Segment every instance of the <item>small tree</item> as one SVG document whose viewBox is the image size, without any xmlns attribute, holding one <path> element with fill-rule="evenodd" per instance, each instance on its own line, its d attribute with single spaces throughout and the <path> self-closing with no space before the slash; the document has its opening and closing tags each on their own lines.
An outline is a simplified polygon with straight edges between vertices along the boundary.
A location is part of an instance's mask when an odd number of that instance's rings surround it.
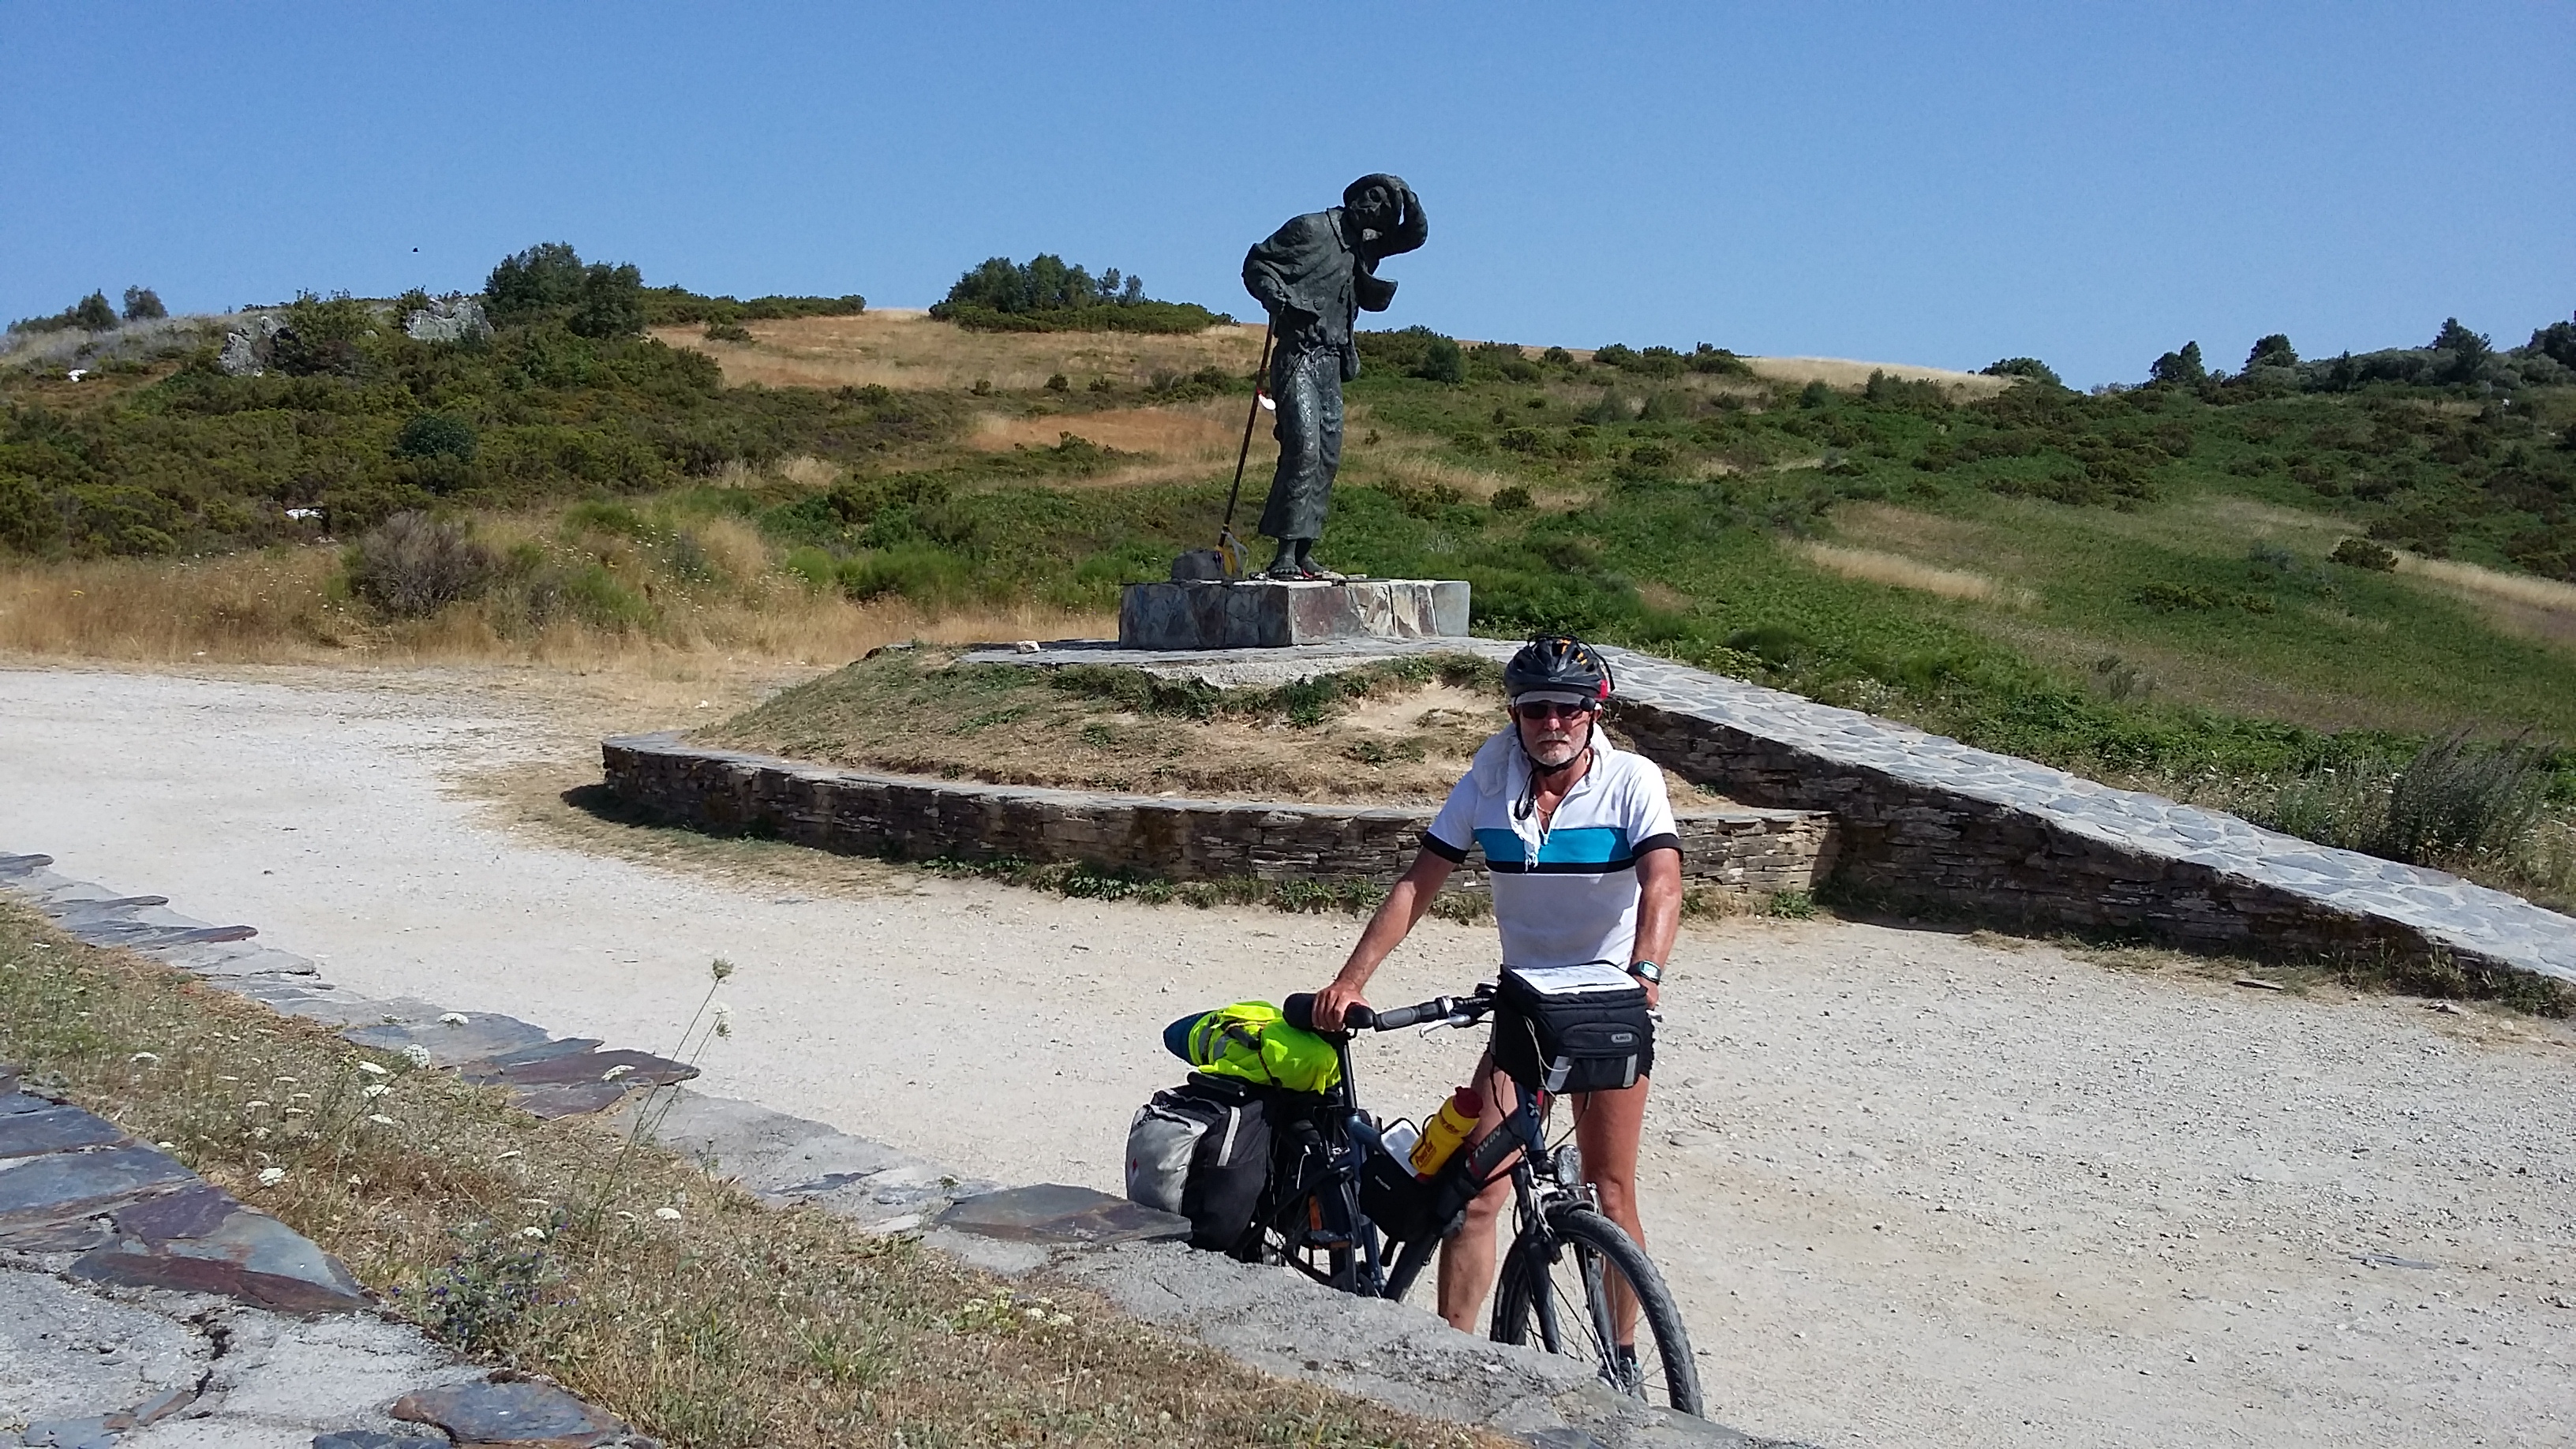
<svg viewBox="0 0 2576 1449">
<path fill-rule="evenodd" d="M 488 276 L 485 289 L 488 312 L 497 320 L 519 320 L 548 308 L 576 305 L 582 299 L 586 275 L 582 260 L 568 243 L 541 243 L 503 259 Z"/>
<path fill-rule="evenodd" d="M 2180 351 L 2163 354 L 2151 366 L 2150 383 L 2196 387 L 2208 380 L 2208 373 L 2197 340 L 2186 343 Z"/>
<path fill-rule="evenodd" d="M 593 263 L 584 270 L 578 302 L 566 325 L 577 334 L 598 339 L 637 335 L 644 330 L 643 285 L 639 269 L 631 264 Z"/>
<path fill-rule="evenodd" d="M 2449 361 L 2442 371 L 2442 380 L 2453 382 L 2474 381 L 2485 371 L 2493 356 L 2492 339 L 2469 330 L 2455 318 L 2449 318 L 2431 344 L 2432 351 L 2449 354 Z"/>
<path fill-rule="evenodd" d="M 1454 340 L 1443 336 L 1433 338 L 1426 346 L 1423 358 L 1414 375 L 1436 382 L 1453 385 L 1464 384 L 1467 376 L 1463 352 Z"/>
<path fill-rule="evenodd" d="M 2249 372 L 2258 367 L 2297 367 L 2299 358 L 2286 334 L 2265 335 L 2255 342 L 2244 365 L 2244 370 Z"/>
<path fill-rule="evenodd" d="M 101 291 L 94 291 L 69 310 L 66 315 L 72 326 L 89 332 L 112 330 L 119 325 L 119 319 L 116 311 Z"/>
<path fill-rule="evenodd" d="M 162 301 L 152 289 L 139 286 L 128 286 L 123 293 L 123 319 L 132 322 L 167 318 L 168 312 Z"/>
</svg>

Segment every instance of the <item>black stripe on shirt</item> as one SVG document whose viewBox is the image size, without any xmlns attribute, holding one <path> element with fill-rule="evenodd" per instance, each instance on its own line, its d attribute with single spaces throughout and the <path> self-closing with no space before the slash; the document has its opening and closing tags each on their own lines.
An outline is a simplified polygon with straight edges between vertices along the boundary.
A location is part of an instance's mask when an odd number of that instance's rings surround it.
<svg viewBox="0 0 2576 1449">
<path fill-rule="evenodd" d="M 1426 830 L 1422 836 L 1422 849 L 1447 861 L 1454 865 L 1463 863 L 1467 855 L 1467 849 L 1448 844 Z"/>
</svg>

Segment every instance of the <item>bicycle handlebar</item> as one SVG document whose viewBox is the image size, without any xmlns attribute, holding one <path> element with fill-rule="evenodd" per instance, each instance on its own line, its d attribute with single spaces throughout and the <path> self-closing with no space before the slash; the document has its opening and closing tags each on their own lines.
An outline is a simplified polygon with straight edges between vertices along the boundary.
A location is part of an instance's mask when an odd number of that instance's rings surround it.
<svg viewBox="0 0 2576 1449">
<path fill-rule="evenodd" d="M 1493 1007 L 1490 988 L 1480 986 L 1475 992 L 1463 997 L 1444 996 L 1410 1006 L 1381 1011 L 1357 1003 L 1344 1011 L 1344 1030 L 1395 1031 L 1427 1022 L 1445 1021 L 1464 1026 L 1484 1017 Z M 1313 1031 L 1313 994 L 1301 993 L 1289 996 L 1281 1007 L 1288 1024 Z"/>
</svg>

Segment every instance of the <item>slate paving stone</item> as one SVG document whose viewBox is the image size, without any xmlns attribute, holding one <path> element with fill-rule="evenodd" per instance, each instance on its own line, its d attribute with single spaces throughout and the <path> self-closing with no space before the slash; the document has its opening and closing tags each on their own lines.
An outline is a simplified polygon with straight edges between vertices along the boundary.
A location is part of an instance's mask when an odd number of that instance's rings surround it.
<svg viewBox="0 0 2576 1449">
<path fill-rule="evenodd" d="M 124 1139 L 125 1135 L 105 1120 L 75 1107 L 52 1107 L 48 1109 L 12 1113 L 0 1112 L 0 1160 L 87 1147 L 106 1146 Z"/>
<path fill-rule="evenodd" d="M 175 1192 L 155 1196 L 115 1209 L 110 1216 L 118 1231 L 151 1245 L 206 1235 L 218 1227 L 242 1205 L 226 1191 L 202 1182 Z"/>
<path fill-rule="evenodd" d="M 146 955 L 200 975 L 233 978 L 272 976 L 313 977 L 319 970 L 318 963 L 306 957 L 249 942 L 183 942 L 142 948 Z"/>
<path fill-rule="evenodd" d="M 415 1392 L 395 1402 L 390 1412 L 395 1419 L 436 1425 L 460 1445 L 519 1445 L 566 1449 L 595 1449 L 625 1436 L 626 1424 L 551 1386 L 527 1381 L 474 1383 Z"/>
<path fill-rule="evenodd" d="M 960 1199 L 937 1217 L 939 1226 L 964 1233 L 1008 1241 L 1089 1246 L 1122 1242 L 1185 1240 L 1192 1230 L 1187 1218 L 1149 1208 L 1092 1189 L 1059 1184 L 1039 1184 Z"/>
<path fill-rule="evenodd" d="M 0 854 L 0 877 L 17 878 L 33 874 L 55 863 L 52 857 L 40 854 Z"/>
<path fill-rule="evenodd" d="M 454 1067 L 546 1042 L 550 1037 L 543 1029 L 508 1016 L 486 1013 L 471 1013 L 463 1024 L 445 1023 L 435 1016 L 426 1022 L 380 1023 L 343 1030 L 340 1036 L 358 1046 L 400 1053 L 415 1044 L 429 1052 L 433 1066 Z"/>
<path fill-rule="evenodd" d="M 0 1246 L 13 1246 L 22 1232 L 78 1221 L 130 1200 L 193 1182 L 195 1176 L 168 1154 L 138 1146 L 122 1146 L 19 1159 L 0 1166 Z"/>
<path fill-rule="evenodd" d="M 562 1038 L 552 1039 L 511 1051 L 501 1052 L 460 1065 L 460 1071 L 497 1070 L 506 1067 L 595 1051 L 604 1042 L 593 1038 Z"/>
<path fill-rule="evenodd" d="M 376 1430 L 345 1430 L 316 1436 L 311 1442 L 311 1449 L 420 1449 L 424 1441 L 417 1438 L 401 1438 Z"/>
<path fill-rule="evenodd" d="M 319 1247 L 268 1215 L 237 1204 L 212 1230 L 156 1242 L 127 1237 L 83 1255 L 68 1270 L 74 1278 L 106 1284 L 217 1294 L 275 1312 L 297 1315 L 363 1310 L 372 1306 L 349 1271 Z"/>
<path fill-rule="evenodd" d="M 699 1075 L 695 1067 L 640 1050 L 620 1049 L 539 1058 L 498 1065 L 475 1064 L 460 1068 L 460 1077 L 473 1084 L 535 1087 L 613 1081 L 628 1087 L 673 1085 Z"/>
<path fill-rule="evenodd" d="M 66 923 L 64 930 L 88 944 L 139 949 L 162 945 L 248 940 L 257 934 L 256 928 L 244 925 L 190 928 L 102 921 Z"/>
<path fill-rule="evenodd" d="M 550 1120 L 605 1112 L 619 1105 L 632 1092 L 644 1086 L 642 1082 L 622 1080 L 615 1082 L 594 1081 L 509 1088 L 511 1104 L 535 1116 Z"/>
</svg>

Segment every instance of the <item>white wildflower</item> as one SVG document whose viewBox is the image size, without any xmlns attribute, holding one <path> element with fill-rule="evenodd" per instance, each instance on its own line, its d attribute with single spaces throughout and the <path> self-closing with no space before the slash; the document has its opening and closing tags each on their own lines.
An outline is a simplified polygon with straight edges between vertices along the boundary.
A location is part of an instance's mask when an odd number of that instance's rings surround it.
<svg viewBox="0 0 2576 1449">
<path fill-rule="evenodd" d="M 140 1051 L 130 1055 L 129 1062 L 136 1064 L 157 1064 L 161 1059 L 158 1054 L 148 1051 Z"/>
<path fill-rule="evenodd" d="M 286 1170 L 281 1167 L 272 1166 L 261 1170 L 257 1179 L 260 1186 L 273 1186 L 282 1182 L 286 1176 Z"/>
<path fill-rule="evenodd" d="M 468 1019 L 464 1014 L 456 1012 L 449 1012 L 441 1015 L 438 1019 L 441 1025 L 460 1026 L 468 1024 Z"/>
<path fill-rule="evenodd" d="M 416 1043 L 405 1045 L 403 1055 L 410 1064 L 416 1067 L 429 1067 L 432 1062 L 432 1055 L 426 1047 Z"/>
<path fill-rule="evenodd" d="M 520 1233 L 521 1238 L 542 1241 L 548 1236 L 544 1228 L 535 1226 L 523 1227 Z"/>
<path fill-rule="evenodd" d="M 1048 1317 L 1047 1311 L 1042 1308 L 1032 1306 L 1023 1309 L 1025 1316 L 1032 1320 L 1043 1321 Z"/>
<path fill-rule="evenodd" d="M 392 1089 L 388 1084 L 374 1083 L 368 1085 L 362 1089 L 362 1096 L 373 1099 L 388 1094 Z"/>
<path fill-rule="evenodd" d="M 385 1126 L 395 1126 L 395 1120 L 385 1114 L 372 1114 L 364 1120 L 373 1124 Z"/>
<path fill-rule="evenodd" d="M 372 1076 L 385 1076 L 390 1075 L 389 1070 L 380 1064 L 370 1061 L 361 1061 L 358 1065 L 359 1071 Z"/>
<path fill-rule="evenodd" d="M 676 1222 L 681 1220 L 682 1214 L 675 1208 L 665 1206 L 655 1210 L 656 1218 L 665 1221 Z"/>
<path fill-rule="evenodd" d="M 1049 1321 L 1053 1326 L 1071 1326 L 1075 1321 L 1072 1315 L 1066 1313 L 1058 1312 L 1050 1317 Z"/>
</svg>

